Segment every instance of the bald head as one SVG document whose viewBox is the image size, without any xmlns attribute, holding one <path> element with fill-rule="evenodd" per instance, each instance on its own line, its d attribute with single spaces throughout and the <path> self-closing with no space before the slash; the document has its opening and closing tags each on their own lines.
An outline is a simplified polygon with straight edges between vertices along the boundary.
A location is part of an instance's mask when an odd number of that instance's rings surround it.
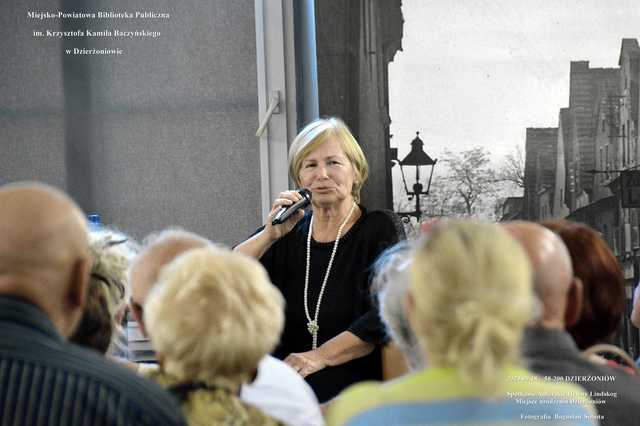
<svg viewBox="0 0 640 426">
<path fill-rule="evenodd" d="M 0 294 L 10 294 L 19 296 L 37 305 L 46 312 L 61 333 L 67 336 L 75 325 L 77 310 L 82 308 L 90 264 L 88 248 L 86 224 L 83 213 L 69 197 L 61 191 L 47 185 L 35 183 L 20 183 L 0 187 L 0 271 Z"/>
<path fill-rule="evenodd" d="M 143 308 L 150 293 L 157 281 L 163 267 L 185 252 L 197 248 L 213 244 L 210 241 L 196 234 L 180 230 L 166 230 L 159 234 L 148 237 L 140 253 L 133 261 L 129 271 L 129 281 L 131 288 L 131 305 L 132 311 L 141 328 L 142 332 L 146 335 L 143 318 Z"/>
<path fill-rule="evenodd" d="M 573 273 L 570 255 L 561 239 L 551 231 L 538 224 L 527 222 L 511 222 L 503 225 L 524 247 L 530 259 L 534 273 L 534 288 L 536 293 L 543 305 L 542 324 L 551 327 L 564 328 L 568 296 L 570 290 L 573 283 Z"/>
<path fill-rule="evenodd" d="M 27 266 L 30 271 L 36 266 L 54 265 L 67 259 L 80 252 L 86 253 L 88 244 L 85 219 L 81 211 L 66 194 L 50 186 L 34 183 L 6 185 L 0 188 L 0 252 L 0 273 Z"/>
</svg>

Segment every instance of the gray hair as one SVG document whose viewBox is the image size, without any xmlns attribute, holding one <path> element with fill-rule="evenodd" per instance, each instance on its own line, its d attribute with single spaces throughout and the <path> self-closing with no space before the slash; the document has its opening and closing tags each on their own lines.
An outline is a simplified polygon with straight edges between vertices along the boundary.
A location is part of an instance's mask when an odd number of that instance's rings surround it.
<svg viewBox="0 0 640 426">
<path fill-rule="evenodd" d="M 411 369 L 416 370 L 423 368 L 425 364 L 417 339 L 409 324 L 405 311 L 404 302 L 409 286 L 409 278 L 408 274 L 409 266 L 412 260 L 416 242 L 411 240 L 403 240 L 386 250 L 379 256 L 374 265 L 373 289 L 377 294 L 381 318 L 386 328 L 387 333 L 404 354 Z"/>
</svg>

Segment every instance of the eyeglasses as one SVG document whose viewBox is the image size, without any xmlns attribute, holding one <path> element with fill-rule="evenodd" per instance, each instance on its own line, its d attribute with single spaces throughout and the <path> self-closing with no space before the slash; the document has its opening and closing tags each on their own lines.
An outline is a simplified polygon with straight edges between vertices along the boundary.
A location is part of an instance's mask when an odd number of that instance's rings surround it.
<svg viewBox="0 0 640 426">
<path fill-rule="evenodd" d="M 111 247 L 117 245 L 125 243 L 128 241 L 128 238 L 125 237 L 125 238 L 118 240 L 111 240 L 109 236 L 109 239 L 105 240 L 104 245 L 105 248 Z"/>
<path fill-rule="evenodd" d="M 119 281 L 110 279 L 99 273 L 93 272 L 90 274 L 91 278 L 101 281 L 109 287 L 111 286 L 115 287 L 118 291 L 121 299 L 124 299 L 125 295 L 125 288 L 123 284 Z"/>
</svg>

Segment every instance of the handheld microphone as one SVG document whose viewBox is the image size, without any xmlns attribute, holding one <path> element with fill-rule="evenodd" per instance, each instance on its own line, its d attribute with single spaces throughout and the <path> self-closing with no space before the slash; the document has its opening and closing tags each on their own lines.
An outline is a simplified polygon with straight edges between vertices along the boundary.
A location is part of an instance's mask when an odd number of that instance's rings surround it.
<svg viewBox="0 0 640 426">
<path fill-rule="evenodd" d="M 312 194 L 308 189 L 304 188 L 297 191 L 304 198 L 293 204 L 286 207 L 283 207 L 277 212 L 272 221 L 272 225 L 276 225 L 284 223 L 286 220 L 299 210 L 303 209 L 309 205 L 311 201 Z"/>
</svg>

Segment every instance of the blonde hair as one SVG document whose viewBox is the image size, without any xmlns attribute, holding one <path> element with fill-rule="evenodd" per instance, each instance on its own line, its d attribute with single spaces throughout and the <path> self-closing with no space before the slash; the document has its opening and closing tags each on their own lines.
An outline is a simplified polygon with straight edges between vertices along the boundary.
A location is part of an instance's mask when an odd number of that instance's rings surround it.
<svg viewBox="0 0 640 426">
<path fill-rule="evenodd" d="M 89 251 L 92 259 L 92 263 L 86 301 L 83 315 L 78 327 L 70 337 L 70 340 L 82 345 L 91 347 L 101 352 L 113 351 L 126 352 L 126 348 L 119 341 L 120 336 L 124 336 L 124 330 L 121 323 L 129 296 L 130 290 L 127 277 L 127 271 L 130 260 L 135 254 L 137 250 L 137 244 L 124 234 L 109 228 L 105 228 L 100 231 L 90 233 L 88 237 Z"/>
<path fill-rule="evenodd" d="M 221 247 L 205 247 L 191 250 L 178 257 L 162 270 L 158 283 L 150 295 L 145 308 L 144 318 L 153 346 L 162 357 L 164 370 L 179 381 L 199 381 L 218 386 L 235 387 L 248 379 L 262 357 L 273 349 L 278 342 L 283 325 L 284 317 L 283 310 L 284 302 L 280 293 L 270 282 L 266 271 L 256 260 Z"/>
<path fill-rule="evenodd" d="M 89 248 L 93 261 L 91 273 L 91 285 L 100 285 L 106 293 L 109 313 L 115 315 L 118 309 L 125 305 L 130 295 L 130 287 L 128 282 L 127 271 L 131 260 L 136 254 L 139 246 L 127 236 L 119 232 L 107 229 L 96 233 L 89 233 Z M 111 283 L 106 283 L 98 277 L 107 278 Z"/>
<path fill-rule="evenodd" d="M 360 191 L 363 185 L 368 178 L 369 168 L 367 161 L 361 148 L 349 129 L 343 121 L 334 117 L 318 119 L 310 123 L 301 130 L 292 143 L 289 149 L 289 175 L 299 188 L 301 184 L 299 177 L 303 161 L 311 152 L 332 138 L 335 138 L 340 144 L 344 153 L 353 167 L 356 176 L 351 193 L 356 202 L 360 202 Z"/>
<path fill-rule="evenodd" d="M 497 392 L 504 368 L 519 363 L 519 349 L 523 328 L 532 316 L 534 302 L 531 282 L 532 274 L 527 255 L 519 243 L 497 224 L 451 221 L 434 229 L 418 250 L 410 268 L 410 291 L 413 297 L 413 307 L 409 313 L 411 324 L 426 355 L 428 363 L 438 366 L 455 368 L 465 382 L 480 386 L 489 393 Z"/>
</svg>

